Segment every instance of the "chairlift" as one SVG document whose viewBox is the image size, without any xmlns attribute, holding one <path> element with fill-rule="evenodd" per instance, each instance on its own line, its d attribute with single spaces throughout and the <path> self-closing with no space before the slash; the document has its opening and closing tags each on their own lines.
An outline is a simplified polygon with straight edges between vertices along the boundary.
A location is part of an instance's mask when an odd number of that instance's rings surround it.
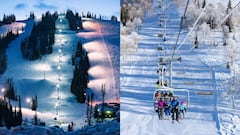
<svg viewBox="0 0 240 135">
<path fill-rule="evenodd" d="M 164 86 L 165 85 L 160 85 L 160 87 L 156 89 L 155 90 L 153 94 L 154 110 L 155 111 L 157 112 L 158 108 L 158 104 L 159 98 L 166 98 L 178 97 L 179 101 L 180 103 L 183 99 L 186 104 L 188 109 L 188 105 L 190 104 L 190 97 L 189 90 L 185 89 L 176 89 Z M 158 94 L 156 93 L 172 93 L 172 97 L 171 96 L 159 97 L 155 96 Z"/>
</svg>

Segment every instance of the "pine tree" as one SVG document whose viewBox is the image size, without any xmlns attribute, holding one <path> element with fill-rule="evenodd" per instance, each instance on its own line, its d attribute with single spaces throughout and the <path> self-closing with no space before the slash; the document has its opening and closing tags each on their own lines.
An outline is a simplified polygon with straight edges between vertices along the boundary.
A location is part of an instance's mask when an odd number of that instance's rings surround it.
<svg viewBox="0 0 240 135">
<path fill-rule="evenodd" d="M 205 8 L 206 4 L 206 0 L 204 0 L 202 4 L 202 8 Z"/>
<path fill-rule="evenodd" d="M 13 116 L 12 126 L 14 127 L 17 126 L 18 122 L 17 124 L 17 110 L 15 105 L 14 109 Z"/>
<path fill-rule="evenodd" d="M 226 13 L 229 14 L 232 9 L 232 7 L 231 0 L 229 0 L 227 7 L 227 9 Z"/>
<path fill-rule="evenodd" d="M 21 103 L 21 97 L 20 95 L 18 99 L 19 103 L 19 110 L 17 114 L 17 125 L 21 125 L 22 123 L 22 116 Z"/>
<path fill-rule="evenodd" d="M 4 110 L 3 106 L 3 102 L 4 102 L 1 98 L 0 100 L 0 127 L 4 126 L 3 125 L 2 122 L 3 124 L 3 108 Z"/>
<path fill-rule="evenodd" d="M 6 119 L 5 123 L 7 128 L 10 129 L 11 129 L 11 128 L 13 124 L 13 115 L 12 106 L 13 105 L 9 104 L 9 108 L 7 108 L 7 114 L 5 119 Z"/>
<path fill-rule="evenodd" d="M 196 35 L 194 43 L 195 48 L 198 48 L 198 44 L 199 44 L 197 35 Z"/>
<path fill-rule="evenodd" d="M 233 23 L 231 18 L 232 18 L 231 14 L 226 21 L 226 25 L 228 26 L 229 30 L 229 32 L 232 32 L 233 28 Z"/>
</svg>

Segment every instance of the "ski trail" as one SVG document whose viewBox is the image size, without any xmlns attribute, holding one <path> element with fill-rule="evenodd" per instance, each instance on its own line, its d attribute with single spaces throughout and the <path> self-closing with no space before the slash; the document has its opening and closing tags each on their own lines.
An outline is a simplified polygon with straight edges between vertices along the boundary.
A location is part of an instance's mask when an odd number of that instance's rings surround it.
<svg viewBox="0 0 240 135">
<path fill-rule="evenodd" d="M 232 132 L 234 134 L 236 134 L 237 130 L 239 130 L 240 126 L 240 119 L 238 115 L 233 114 L 231 120 L 233 121 L 233 125 Z"/>
<path fill-rule="evenodd" d="M 213 118 L 216 122 L 216 127 L 218 130 L 219 135 L 220 133 L 220 123 L 218 115 L 218 91 L 216 87 L 217 87 L 215 75 L 215 71 L 213 67 L 210 66 L 206 63 L 202 61 L 201 62 L 207 67 L 208 67 L 210 74 L 211 72 L 212 80 L 212 89 L 214 92 L 213 96 L 214 100 L 213 102 L 214 104 L 214 110 L 213 117 L 215 118 Z"/>
<path fill-rule="evenodd" d="M 98 26 L 99 31 L 100 29 L 101 37 L 102 39 L 104 44 L 103 47 L 105 48 L 107 57 L 108 64 L 110 69 L 114 69 L 113 68 L 111 57 L 108 50 L 105 39 L 103 35 L 104 33 L 101 26 L 99 22 L 97 22 Z M 117 86 L 116 85 L 115 79 L 116 81 L 115 76 L 113 70 L 110 70 L 111 77 L 111 81 L 110 85 L 113 87 L 113 86 Z M 114 97 L 114 95 L 111 96 Z"/>
<path fill-rule="evenodd" d="M 93 39 L 91 40 L 87 40 L 87 42 L 83 44 L 83 47 L 88 51 L 88 55 L 90 63 L 90 68 L 88 72 L 90 76 L 92 76 L 88 84 L 88 87 L 92 89 L 95 95 L 95 101 L 100 101 L 102 98 L 101 94 L 102 96 L 101 89 L 102 85 L 105 85 L 105 89 L 106 93 L 105 99 L 108 101 L 114 101 L 116 100 L 117 86 L 116 77 L 114 73 L 114 68 L 112 62 L 111 56 L 109 52 L 109 50 L 107 46 L 109 45 L 104 37 L 104 35 L 108 35 L 108 34 L 112 35 L 105 30 L 103 25 L 106 25 L 101 23 L 100 22 L 100 21 L 92 19 L 88 19 L 83 21 L 83 28 L 88 31 L 86 32 L 78 32 L 77 35 L 85 40 L 86 39 Z"/>
<path fill-rule="evenodd" d="M 121 115 L 121 122 L 123 122 L 123 128 L 121 128 L 121 133 L 126 134 L 149 134 L 149 132 L 154 135 L 162 135 L 168 134 L 173 135 L 178 134 L 183 135 L 200 134 L 211 135 L 217 133 L 215 121 L 213 121 L 214 106 L 212 102 L 214 100 L 213 96 L 199 96 L 195 94 L 198 90 L 205 91 L 211 91 L 213 86 L 211 81 L 212 77 L 207 67 L 197 60 L 194 53 L 189 53 L 189 49 L 192 47 L 189 41 L 179 50 L 177 55 L 182 57 L 183 61 L 178 63 L 174 63 L 173 74 L 173 84 L 174 88 L 188 89 L 190 92 L 191 103 L 185 118 L 179 122 L 175 121 L 173 125 L 171 120 L 159 120 L 157 115 L 152 108 L 153 106 L 152 102 L 152 93 L 155 88 L 154 87 L 158 78 L 156 71 L 158 67 L 158 57 L 163 56 L 167 57 L 172 55 L 172 48 L 175 44 L 175 40 L 177 31 L 176 26 L 179 26 L 179 16 L 176 10 L 171 10 L 166 14 L 171 14 L 170 21 L 167 26 L 168 35 L 164 43 L 161 38 L 157 37 L 159 30 L 162 32 L 163 28 L 157 28 L 159 17 L 156 15 L 146 17 L 142 25 L 142 29 L 139 33 L 138 37 L 139 37 L 138 51 L 131 54 L 129 61 L 121 61 L 121 70 L 123 85 L 121 80 L 121 93 L 122 91 L 121 100 L 121 107 L 123 108 L 124 114 L 130 114 L 128 115 Z M 124 130 L 125 126 L 130 128 L 131 118 L 134 117 L 137 124 L 139 124 L 138 129 L 145 132 L 125 132 Z M 163 46 L 164 50 L 160 52 L 156 50 L 159 45 Z M 183 40 L 187 33 L 181 33 L 180 40 Z M 192 84 L 184 84 L 184 81 L 192 81 Z M 145 106 L 145 111 L 143 111 L 141 106 Z M 144 116 L 150 118 L 143 118 L 141 114 L 145 114 Z M 169 76 L 167 72 L 166 77 L 168 80 Z M 141 122 L 145 119 L 144 123 Z M 172 5 L 170 6 L 174 7 L 176 6 Z M 180 96 L 184 96 L 182 93 Z"/>
</svg>

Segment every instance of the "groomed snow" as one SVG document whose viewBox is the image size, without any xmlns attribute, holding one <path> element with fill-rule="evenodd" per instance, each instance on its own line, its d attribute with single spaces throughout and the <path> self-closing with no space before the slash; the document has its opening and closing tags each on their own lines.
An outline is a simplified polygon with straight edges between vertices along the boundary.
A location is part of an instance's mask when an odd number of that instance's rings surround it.
<svg viewBox="0 0 240 135">
<path fill-rule="evenodd" d="M 207 135 L 230 134 L 239 134 L 239 109 L 230 109 L 232 104 L 220 99 L 222 99 L 220 89 L 223 81 L 230 77 L 230 72 L 224 63 L 226 63 L 226 47 L 222 46 L 222 41 L 223 35 L 216 31 L 213 31 L 212 35 L 214 39 L 219 40 L 218 46 L 210 46 L 208 41 L 204 45 L 200 44 L 198 49 L 192 49 L 192 42 L 188 39 L 184 42 L 182 47 L 177 52 L 174 56 L 182 58 L 182 62 L 174 61 L 173 68 L 173 89 L 186 89 L 190 91 L 190 103 L 188 107 L 188 111 L 185 118 L 173 124 L 171 120 L 159 120 L 157 114 L 153 108 L 153 101 L 152 99 L 158 77 L 157 72 L 159 55 L 169 57 L 172 55 L 174 45 L 176 41 L 180 19 L 177 6 L 170 1 L 165 1 L 169 7 L 166 11 L 166 15 L 170 20 L 167 24 L 167 41 L 164 43 L 162 38 L 156 36 L 164 30 L 158 27 L 158 8 L 153 15 L 145 17 L 142 26 L 142 28 L 138 34 L 139 41 L 137 50 L 121 57 L 120 69 L 121 95 L 121 134 L 142 135 L 176 135 Z M 180 44 L 186 36 L 188 31 L 182 30 L 179 40 Z M 180 92 L 175 92 L 176 95 L 186 100 L 187 96 L 186 93 Z M 197 95 L 202 92 L 213 92 L 213 95 Z M 156 50 L 159 45 L 163 46 L 164 50 L 160 53 Z M 168 80 L 169 76 L 168 65 L 165 78 Z M 155 7 L 158 7 L 158 1 L 154 1 Z"/>
<path fill-rule="evenodd" d="M 24 26 L 24 32 L 17 39 L 10 43 L 7 52 L 8 62 L 7 60 L 8 67 L 7 71 L 0 77 L 0 88 L 2 88 L 7 78 L 13 78 L 14 86 L 18 95 L 21 95 L 22 103 L 23 118 L 26 123 L 31 123 L 35 112 L 29 109 L 29 104 L 26 102 L 27 98 L 34 98 L 37 94 L 38 102 L 37 114 L 40 121 L 45 122 L 47 126 L 52 126 L 57 125 L 63 129 L 53 129 L 46 127 L 18 127 L 12 130 L 16 131 L 3 131 L 3 133 L 7 133 L 18 134 L 18 130 L 23 129 L 27 131 L 22 134 L 33 134 L 42 130 L 41 134 L 48 134 L 49 132 L 63 134 L 62 130 L 66 131 L 68 126 L 72 121 L 74 124 L 74 130 L 80 129 L 86 126 L 86 104 L 79 104 L 76 99 L 76 98 L 70 91 L 70 86 L 73 75 L 74 66 L 71 65 L 71 57 L 75 50 L 77 42 L 85 38 L 87 42 L 83 44 L 84 48 L 88 51 L 91 66 L 89 73 L 93 78 L 90 80 L 89 87 L 94 89 L 95 97 L 94 102 L 99 102 L 102 100 L 100 91 L 102 83 L 106 83 L 106 101 L 110 101 L 119 102 L 119 87 L 117 82 L 119 77 L 119 62 L 114 61 L 115 57 L 119 57 L 119 50 L 120 46 L 119 39 L 119 22 L 103 21 L 91 20 L 87 21 L 90 25 L 83 27 L 94 32 L 97 31 L 99 37 L 86 37 L 82 36 L 89 33 L 84 31 L 81 36 L 80 34 L 69 30 L 68 21 L 61 13 L 56 22 L 55 42 L 53 46 L 53 53 L 49 55 L 44 55 L 41 59 L 34 61 L 23 60 L 20 50 L 20 46 L 21 40 L 29 36 L 34 22 L 32 21 L 22 21 L 22 23 L 14 23 L 8 26 L 7 27 L 9 29 L 15 29 L 19 26 Z M 114 126 L 108 128 L 98 125 L 99 129 L 102 133 L 119 132 L 119 122 L 114 122 L 110 125 Z M 2 28 L 4 33 L 7 29 L 3 25 Z M 79 131 L 72 134 L 77 134 L 82 131 Z M 105 25 L 108 25 L 112 27 L 106 27 Z M 57 121 L 53 119 L 57 117 Z M 59 94 L 59 101 L 57 99 Z"/>
</svg>

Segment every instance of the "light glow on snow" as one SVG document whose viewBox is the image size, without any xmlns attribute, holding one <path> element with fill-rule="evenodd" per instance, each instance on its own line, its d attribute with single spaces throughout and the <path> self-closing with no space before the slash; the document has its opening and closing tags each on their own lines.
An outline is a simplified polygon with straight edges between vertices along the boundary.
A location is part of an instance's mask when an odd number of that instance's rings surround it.
<svg viewBox="0 0 240 135">
<path fill-rule="evenodd" d="M 31 123 L 36 111 L 29 110 L 29 104 L 31 101 L 31 97 L 37 96 L 38 102 L 37 115 L 41 121 L 46 122 L 47 126 L 52 126 L 57 125 L 61 127 L 65 130 L 67 130 L 67 126 L 72 120 L 75 125 L 74 130 L 79 129 L 86 125 L 85 119 L 86 111 L 86 104 L 79 104 L 77 101 L 76 96 L 71 93 L 70 86 L 73 75 L 74 67 L 71 63 L 71 57 L 77 40 L 79 40 L 79 35 L 69 30 L 67 19 L 60 15 L 59 18 L 62 18 L 62 24 L 59 19 L 56 22 L 56 29 L 55 42 L 53 46 L 53 53 L 51 54 L 43 55 L 41 59 L 32 61 L 24 60 L 21 56 L 20 45 L 22 40 L 30 35 L 34 21 L 26 21 L 26 27 L 23 32 L 17 39 L 10 43 L 6 53 L 8 57 L 8 70 L 1 76 L 0 80 L 1 84 L 5 83 L 7 78 L 12 77 L 14 82 L 14 86 L 17 90 L 17 94 L 21 95 L 23 103 L 22 105 L 23 119 Z M 114 74 L 112 72 L 115 67 L 111 65 L 112 62 L 109 56 L 113 54 L 112 52 L 108 52 L 107 46 L 111 46 L 112 44 L 105 43 L 105 40 L 112 40 L 107 37 L 103 39 L 104 29 L 103 33 L 99 33 L 98 40 L 94 37 L 89 39 L 91 41 L 96 40 L 86 45 L 92 45 L 86 47 L 88 52 L 91 68 L 90 72 L 93 76 L 93 80 L 90 80 L 89 87 L 95 89 L 96 102 L 101 101 L 101 96 L 100 92 L 102 83 L 106 83 L 106 101 L 120 101 L 115 99 L 116 91 Z M 62 33 L 57 32 L 62 27 Z M 119 45 L 119 43 L 114 43 L 114 45 Z M 119 130 L 119 125 L 118 127 L 113 127 Z M 100 69 L 102 72 L 95 71 Z M 97 23 L 103 23 L 102 21 Z M 16 101 L 15 105 L 18 105 Z M 53 119 L 57 117 L 57 120 Z"/>
<path fill-rule="evenodd" d="M 92 52 L 88 53 L 88 56 L 91 57 L 91 60 L 96 61 L 102 61 L 106 60 L 106 55 L 102 54 L 104 53 L 98 52 Z"/>
<path fill-rule="evenodd" d="M 100 32 L 99 26 L 96 22 L 90 21 L 84 21 L 82 24 L 83 28 L 87 30 L 93 30 L 97 32 Z"/>
<path fill-rule="evenodd" d="M 164 43 L 162 38 L 155 36 L 163 33 L 163 27 L 159 27 L 159 19 L 158 12 L 159 8 L 156 8 L 157 11 L 151 16 L 145 16 L 141 29 L 138 33 L 139 40 L 138 47 L 136 51 L 126 53 L 121 62 L 120 72 L 121 72 L 121 128 L 121 134 L 131 134 L 142 135 L 149 134 L 153 135 L 178 134 L 186 135 L 199 134 L 197 135 L 206 134 L 212 135 L 225 134 L 239 134 L 239 106 L 235 109 L 231 109 L 231 105 L 230 100 L 225 100 L 220 89 L 224 80 L 230 77 L 230 70 L 225 68 L 228 61 L 226 56 L 227 50 L 227 46 L 222 46 L 224 41 L 226 33 L 231 38 L 239 41 L 240 35 L 232 38 L 228 32 L 222 33 L 222 28 L 211 29 L 208 36 L 220 42 L 215 46 L 208 42 L 201 43 L 206 39 L 198 39 L 200 43 L 197 49 L 190 50 L 193 46 L 192 41 L 187 40 L 174 56 L 182 56 L 183 62 L 174 62 L 173 67 L 173 85 L 174 89 L 189 89 L 191 103 L 185 118 L 173 124 L 171 118 L 168 120 L 159 120 L 157 113 L 153 110 L 153 92 L 156 88 L 156 82 L 159 78 L 156 70 L 162 66 L 158 67 L 158 59 L 159 55 L 168 57 L 172 55 L 173 49 L 178 35 L 173 33 L 177 33 L 180 21 L 181 14 L 176 10 L 184 11 L 185 7 L 185 0 L 165 1 L 163 6 L 167 6 L 164 14 L 170 14 L 169 19 L 170 20 L 167 24 L 167 37 Z M 218 18 L 222 13 L 225 14 L 225 10 L 227 6 L 228 1 L 211 1 L 211 8 L 209 4 L 207 15 L 212 14 Z M 199 9 L 190 7 L 195 3 L 190 1 L 187 15 L 189 20 L 195 21 L 198 15 L 193 20 L 189 9 L 194 12 Z M 179 38 L 179 42 L 183 41 L 188 33 L 188 29 L 182 29 Z M 133 38 L 125 38 L 121 44 L 124 44 L 131 49 L 128 44 L 133 42 Z M 185 98 L 184 93 L 174 93 L 181 98 Z M 154 7 L 159 7 L 159 1 L 153 1 Z M 214 94 L 198 95 L 197 92 L 213 93 Z M 158 51 L 159 44 L 164 47 L 164 51 Z M 196 29 L 197 36 L 205 36 Z M 169 75 L 167 72 L 165 79 L 169 82 Z M 239 54 L 239 50 L 237 54 L 233 53 L 234 59 Z M 215 10 L 213 6 L 220 9 Z M 235 31 L 234 34 L 239 33 L 239 31 Z M 240 1 L 233 0 L 235 3 Z M 238 98 L 236 102 L 240 103 Z M 181 6 L 176 4 L 184 4 Z M 200 7 L 199 11 L 203 10 Z M 205 19 L 204 16 L 200 19 Z M 216 2 L 225 3 L 220 4 Z M 239 65 L 239 61 L 236 63 Z"/>
<path fill-rule="evenodd" d="M 35 66 L 34 64 L 34 69 L 40 71 L 51 71 L 51 68 L 49 64 L 36 64 Z"/>
<path fill-rule="evenodd" d="M 87 52 L 99 52 L 104 51 L 103 45 L 103 41 L 97 40 L 96 41 L 92 41 L 84 44 L 83 47 L 87 50 L 89 51 Z"/>
<path fill-rule="evenodd" d="M 106 78 L 106 76 L 109 76 L 109 72 L 111 71 L 111 68 L 106 67 L 98 65 L 96 66 L 90 67 L 89 71 L 88 69 L 88 74 L 97 78 Z M 103 82 L 106 83 L 108 82 Z"/>
<path fill-rule="evenodd" d="M 7 33 L 11 31 L 15 34 L 19 33 L 20 34 L 24 32 L 22 29 L 25 29 L 23 28 L 27 25 L 25 23 L 21 22 L 13 22 L 12 24 L 4 25 L 0 27 L 0 34 L 1 36 L 5 36 Z"/>
<path fill-rule="evenodd" d="M 102 37 L 101 29 L 99 24 L 95 22 L 91 21 L 84 21 L 82 25 L 84 26 L 82 27 L 90 32 L 80 32 L 76 35 L 86 38 L 97 38 Z"/>
</svg>

